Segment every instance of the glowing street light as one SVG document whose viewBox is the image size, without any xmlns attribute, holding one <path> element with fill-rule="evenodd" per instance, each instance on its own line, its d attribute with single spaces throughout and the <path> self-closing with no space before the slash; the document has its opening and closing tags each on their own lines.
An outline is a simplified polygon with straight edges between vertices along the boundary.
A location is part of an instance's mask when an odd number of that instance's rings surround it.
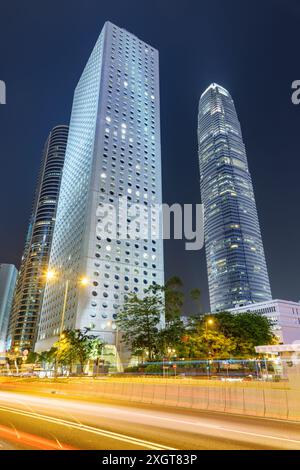
<svg viewBox="0 0 300 470">
<path fill-rule="evenodd" d="M 64 296 L 60 328 L 60 339 L 64 339 L 63 331 L 64 329 L 65 312 L 66 312 L 67 301 L 69 289 L 70 279 L 66 279 L 63 275 L 59 276 L 58 277 L 61 277 L 65 279 L 65 283 Z M 51 282 L 52 281 L 57 277 L 57 273 L 53 270 L 49 268 L 46 272 L 46 280 Z M 87 277 L 83 276 L 84 277 L 80 277 L 77 281 L 79 285 L 84 287 L 88 286 L 89 282 L 89 280 Z"/>
<path fill-rule="evenodd" d="M 205 323 L 205 336 L 207 336 L 208 326 L 210 326 L 214 324 L 214 320 L 212 318 L 208 318 Z"/>
<path fill-rule="evenodd" d="M 80 285 L 84 287 L 88 285 L 89 283 L 89 281 L 87 277 L 83 277 L 79 279 L 79 281 Z"/>
<path fill-rule="evenodd" d="M 46 275 L 46 280 L 49 281 L 53 280 L 55 277 L 55 272 L 54 270 L 48 269 L 46 272 L 45 277 Z"/>
</svg>

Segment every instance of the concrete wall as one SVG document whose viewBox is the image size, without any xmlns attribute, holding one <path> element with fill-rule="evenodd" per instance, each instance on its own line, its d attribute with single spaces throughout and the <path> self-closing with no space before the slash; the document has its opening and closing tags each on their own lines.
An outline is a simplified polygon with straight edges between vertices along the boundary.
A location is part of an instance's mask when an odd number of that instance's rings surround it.
<svg viewBox="0 0 300 470">
<path fill-rule="evenodd" d="M 127 381 L 102 380 L 74 381 L 54 381 L 18 382 L 7 378 L 0 381 L 0 390 L 31 391 L 64 397 L 85 398 L 92 400 L 103 399 L 113 399 L 191 409 L 218 411 L 247 415 L 300 421 L 300 390 L 293 390 L 267 387 L 239 386 L 230 384 L 206 385 L 187 385 L 179 383 L 154 383 Z"/>
</svg>

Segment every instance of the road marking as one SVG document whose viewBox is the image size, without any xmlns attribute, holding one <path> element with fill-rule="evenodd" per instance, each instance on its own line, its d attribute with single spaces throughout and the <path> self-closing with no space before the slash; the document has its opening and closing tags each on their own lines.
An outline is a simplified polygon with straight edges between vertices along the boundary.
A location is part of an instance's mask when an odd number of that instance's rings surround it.
<svg viewBox="0 0 300 470">
<path fill-rule="evenodd" d="M 168 447 L 163 445 L 121 434 L 113 432 L 82 424 L 80 425 L 76 423 L 69 421 L 37 413 L 33 413 L 19 410 L 1 405 L 0 410 L 1 411 L 7 412 L 19 415 L 37 419 L 69 427 L 79 430 L 88 432 L 124 442 L 148 448 L 154 450 L 177 450 L 174 448 Z"/>
<path fill-rule="evenodd" d="M 186 424 L 190 426 L 196 426 L 211 429 L 223 431 L 252 436 L 254 437 L 271 439 L 279 441 L 289 442 L 300 446 L 300 440 L 295 439 L 291 439 L 283 437 L 263 434 L 258 433 L 254 433 L 250 431 L 243 431 L 217 425 L 209 424 L 205 424 L 198 421 L 178 420 L 180 419 L 157 416 L 133 411 L 132 414 L 138 416 L 149 418 L 149 415 L 153 419 L 183 424 Z M 265 421 L 272 421 L 289 424 L 291 423 L 299 425 L 299 422 L 295 421 L 286 421 L 280 420 L 273 418 L 268 418 L 254 417 L 250 416 L 250 418 L 258 419 L 262 422 Z M 233 416 L 241 418 L 244 415 L 236 414 L 230 414 Z M 103 405 L 97 402 L 97 406 L 101 407 Z M 122 413 L 126 413 L 126 411 L 120 410 L 118 411 Z M 83 425 L 77 427 L 80 429 L 85 426 Z M 245 418 L 249 418 L 249 416 L 245 416 Z M 3 394 L 1 391 L 0 396 Z M 221 414 L 224 415 L 224 413 Z"/>
<path fill-rule="evenodd" d="M 268 435 L 258 433 L 254 433 L 249 431 L 242 431 L 217 425 L 207 424 L 201 423 L 198 421 L 196 422 L 183 420 L 179 420 L 174 418 L 170 418 L 151 415 L 151 419 L 155 418 L 155 419 L 173 422 L 184 424 L 202 427 L 229 432 L 233 432 L 235 433 L 258 437 L 262 437 L 276 440 L 285 441 L 298 444 L 300 445 L 300 440 L 291 439 L 283 437 Z M 141 413 L 134 413 L 135 415 L 149 418 L 149 415 Z"/>
</svg>

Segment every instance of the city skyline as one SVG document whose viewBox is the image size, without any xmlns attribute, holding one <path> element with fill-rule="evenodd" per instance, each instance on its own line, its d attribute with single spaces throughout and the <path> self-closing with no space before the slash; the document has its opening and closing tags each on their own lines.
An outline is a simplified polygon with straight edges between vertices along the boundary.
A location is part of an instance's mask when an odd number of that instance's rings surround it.
<svg viewBox="0 0 300 470">
<path fill-rule="evenodd" d="M 249 8 L 248 20 L 255 32 L 243 31 L 242 23 L 236 23 L 236 35 L 241 38 L 240 44 L 235 43 L 235 59 L 229 52 L 232 39 L 225 29 L 234 8 L 229 4 L 227 12 L 202 5 L 204 16 L 211 10 L 219 27 L 214 32 L 214 40 L 203 23 L 200 34 L 207 37 L 206 47 L 198 54 L 188 48 L 197 38 L 195 20 L 190 17 L 191 27 L 184 26 L 184 34 L 177 38 L 175 34 L 181 20 L 163 7 L 154 6 L 159 24 L 170 14 L 171 21 L 164 33 L 151 29 L 136 5 L 136 20 L 132 20 L 125 10 L 112 15 L 116 23 L 135 32 L 138 36 L 160 48 L 161 64 L 162 108 L 162 128 L 163 132 L 162 153 L 164 183 L 163 198 L 165 202 L 199 202 L 196 117 L 198 100 L 202 90 L 213 81 L 221 82 L 230 92 L 236 104 L 248 152 L 249 166 L 253 178 L 271 283 L 274 297 L 298 300 L 297 276 L 299 268 L 299 251 L 297 247 L 297 221 L 293 217 L 294 205 L 298 198 L 296 146 L 299 108 L 292 104 L 290 87 L 297 74 L 292 61 L 293 53 L 293 27 L 287 29 L 287 35 L 282 46 L 288 49 L 285 72 L 277 66 L 280 50 L 276 37 L 274 41 L 276 18 L 286 21 L 278 1 L 274 10 L 273 23 L 267 20 L 267 6 L 261 7 L 260 16 L 256 16 L 255 8 Z M 2 152 L 7 155 L 9 149 L 19 163 L 20 173 L 16 174 L 12 161 L 6 161 L 8 175 L 14 175 L 18 189 L 23 187 L 22 198 L 14 196 L 5 181 L 2 187 L 3 219 L 7 221 L 7 229 L 1 233 L 3 254 L 1 260 L 19 265 L 33 191 L 33 183 L 37 174 L 39 148 L 51 126 L 59 122 L 67 122 L 71 101 L 71 83 L 75 84 L 76 79 L 101 25 L 111 14 L 109 6 L 100 12 L 95 2 L 91 2 L 91 12 L 82 14 L 90 32 L 82 31 L 82 36 L 69 30 L 69 36 L 61 33 L 59 26 L 68 12 L 62 7 L 61 18 L 56 18 L 58 35 L 54 42 L 44 44 L 49 64 L 44 73 L 38 46 L 32 43 L 33 37 L 26 35 L 24 47 L 33 47 L 28 66 L 20 59 L 17 65 L 25 70 L 36 70 L 36 79 L 33 74 L 21 84 L 15 84 L 8 67 L 10 63 L 9 57 L 5 55 L 3 78 L 7 85 L 7 104 L 1 107 L 1 120 L 4 133 Z M 208 309 L 206 270 L 204 250 L 198 253 L 187 253 L 180 241 L 166 242 L 166 277 L 172 274 L 179 274 L 188 285 L 193 285 L 201 288 L 203 309 Z M 10 110 L 21 107 L 31 119 L 22 119 L 24 123 L 17 143 L 11 139 L 11 132 L 16 126 Z M 51 67 L 58 59 L 62 60 L 63 74 L 68 80 L 61 81 Z M 4 197 L 7 193 L 12 195 L 10 203 L 13 208 L 12 213 L 19 213 L 18 224 L 7 211 Z M 18 147 L 21 143 L 31 164 L 25 166 Z M 261 77 L 267 77 L 274 61 L 276 72 L 268 83 Z M 239 68 L 246 47 L 248 60 L 243 61 L 243 71 Z M 242 7 L 238 7 L 233 20 L 241 16 Z M 290 158 L 290 165 L 282 166 L 282 160 Z M 170 80 L 171 74 L 178 74 L 179 80 Z M 37 103 L 43 100 L 43 113 Z M 61 50 L 55 49 L 56 40 L 61 46 Z M 180 167 L 182 155 L 186 164 Z M 34 140 L 32 123 L 39 128 L 34 130 Z M 56 85 L 53 92 L 49 83 Z M 15 93 L 17 86 L 21 88 L 19 93 Z M 49 11 L 49 21 L 54 20 Z M 276 133 L 276 145 L 272 135 Z M 279 221 L 284 213 L 284 222 Z M 291 3 L 289 13 L 294 9 Z M 188 71 L 186 78 L 183 69 Z M 180 122 L 180 116 L 186 117 Z M 76 52 L 72 54 L 75 44 Z M 1 34 L 5 35 L 5 27 Z M 16 44 L 11 45 L 13 51 Z"/>
<path fill-rule="evenodd" d="M 1 221 L 0 242 L 0 450 L 9 450 L 8 461 L 36 462 L 34 450 L 42 450 L 38 463 L 49 456 L 58 462 L 75 460 L 104 465 L 121 465 L 133 468 L 146 465 L 199 465 L 203 459 L 203 451 L 234 450 L 295 450 L 300 450 L 300 326 L 299 173 L 300 75 L 298 57 L 300 5 L 298 0 L 214 0 L 152 0 L 116 0 L 109 2 L 70 0 L 30 0 L 26 2 L 1 2 L 0 143 L 1 164 L 0 207 Z"/>
</svg>

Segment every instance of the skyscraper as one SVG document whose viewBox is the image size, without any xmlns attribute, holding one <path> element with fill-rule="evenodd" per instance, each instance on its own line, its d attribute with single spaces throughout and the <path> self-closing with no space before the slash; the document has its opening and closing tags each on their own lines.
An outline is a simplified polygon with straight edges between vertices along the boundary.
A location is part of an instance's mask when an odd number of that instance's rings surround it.
<svg viewBox="0 0 300 470">
<path fill-rule="evenodd" d="M 211 309 L 214 312 L 271 299 L 271 293 L 252 183 L 240 126 L 233 101 L 227 90 L 213 82 L 203 93 L 200 98 L 198 122 L 198 137 L 201 193 L 204 206 L 204 228 L 209 290 Z"/>
<path fill-rule="evenodd" d="M 158 51 L 125 30 L 106 22 L 87 63 L 75 90 L 70 125 L 70 129 L 50 261 L 53 278 L 47 283 L 42 309 L 36 351 L 48 349 L 57 339 L 63 329 L 91 328 L 92 333 L 100 337 L 109 345 L 114 345 L 116 340 L 116 318 L 126 296 L 131 290 L 142 296 L 143 291 L 153 283 L 163 283 L 163 240 L 150 238 L 140 239 L 124 238 L 120 233 L 130 220 L 130 216 L 118 224 L 118 237 L 98 235 L 97 225 L 105 216 L 105 207 L 120 208 L 120 198 L 126 198 L 129 208 L 138 203 L 146 208 L 155 203 L 161 203 L 161 172 Z M 86 286 L 79 285 L 82 278 L 87 279 Z"/>
<path fill-rule="evenodd" d="M 0 266 L 0 352 L 4 352 L 6 347 L 6 338 L 9 320 L 11 310 L 14 291 L 18 272 L 14 265 L 1 263 Z"/>
<path fill-rule="evenodd" d="M 61 125 L 53 128 L 48 137 L 44 148 L 41 167 L 31 216 L 14 297 L 8 333 L 8 343 L 11 348 L 19 347 L 19 349 L 32 349 L 36 337 L 39 314 L 45 282 L 45 273 L 48 264 L 52 239 L 62 172 L 68 135 L 68 126 Z"/>
</svg>

